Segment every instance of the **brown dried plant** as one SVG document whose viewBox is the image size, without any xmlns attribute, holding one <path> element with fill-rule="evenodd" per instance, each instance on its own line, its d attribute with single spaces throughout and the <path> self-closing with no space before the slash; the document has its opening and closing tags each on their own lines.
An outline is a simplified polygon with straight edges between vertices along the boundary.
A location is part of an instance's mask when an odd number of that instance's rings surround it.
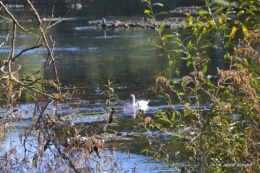
<svg viewBox="0 0 260 173">
<path fill-rule="evenodd" d="M 2 149 L 3 145 L 0 145 L 1 152 L 0 153 L 0 172 L 90 172 L 101 171 L 105 169 L 115 173 L 121 169 L 111 155 L 106 152 L 104 139 L 109 140 L 108 134 L 99 135 L 95 134 L 101 130 L 99 126 L 93 128 L 91 132 L 86 132 L 87 125 L 77 126 L 64 118 L 58 111 L 65 108 L 58 105 L 63 101 L 69 106 L 65 109 L 70 109 L 72 98 L 77 95 L 79 91 L 91 87 L 62 87 L 59 81 L 56 65 L 56 60 L 53 55 L 55 41 L 51 38 L 47 38 L 46 34 L 47 30 L 62 21 L 62 18 L 56 22 L 42 23 L 40 16 L 30 0 L 25 0 L 26 5 L 30 10 L 35 18 L 38 31 L 28 29 L 19 23 L 15 16 L 9 10 L 3 1 L 0 1 L 0 5 L 8 17 L 8 21 L 12 21 L 12 28 L 6 29 L 6 39 L 0 45 L 0 49 L 11 41 L 11 45 L 10 54 L 7 59 L 0 62 L 0 81 L 3 86 L 2 95 L 6 99 L 5 114 L 3 117 L 11 117 L 6 124 L 0 124 L 0 136 L 1 138 L 6 130 L 5 126 L 12 131 L 12 125 L 7 125 L 17 118 L 14 114 L 19 111 L 16 104 L 16 99 L 20 98 L 22 94 L 26 94 L 30 96 L 34 103 L 33 108 L 27 108 L 21 115 L 19 112 L 19 117 L 28 114 L 33 114 L 29 121 L 29 126 L 23 129 L 19 134 L 20 140 L 19 144 L 13 143 L 10 136 L 10 144 L 13 148 L 6 148 Z M 15 62 L 26 52 L 33 49 L 37 49 L 44 46 L 46 49 L 46 60 L 42 67 L 29 74 L 23 74 L 23 67 Z M 35 37 L 35 45 L 24 49 L 16 54 L 16 42 L 19 38 L 18 30 L 22 30 L 24 33 Z M 110 81 L 108 81 L 109 110 L 107 112 L 108 120 L 106 126 L 113 121 L 113 117 L 117 111 L 110 109 L 113 100 L 117 100 L 118 96 L 115 93 Z M 47 70 L 51 68 L 54 72 L 53 79 L 46 79 Z M 87 101 L 82 104 L 79 100 L 78 105 L 72 105 L 80 111 L 80 104 L 88 105 Z M 46 88 L 52 88 L 52 91 L 46 91 Z M 10 111 L 10 115 L 6 112 Z M 106 164 L 106 167 L 101 167 Z"/>
<path fill-rule="evenodd" d="M 254 28 L 259 28 L 258 16 L 260 3 L 257 1 L 244 0 L 239 2 L 241 10 L 246 7 L 248 11 L 240 11 L 229 19 L 229 7 L 226 12 L 222 7 L 214 11 L 211 10 L 210 1 L 205 0 L 207 9 L 199 12 L 197 18 L 187 13 L 187 24 L 188 36 L 183 39 L 183 36 L 175 32 L 163 35 L 164 29 L 164 22 L 157 27 L 158 38 L 164 43 L 156 46 L 163 49 L 167 49 L 165 45 L 170 41 L 164 38 L 173 38 L 172 42 L 179 46 L 173 47 L 173 52 L 179 53 L 181 57 L 185 56 L 187 65 L 192 69 L 189 74 L 186 70 L 185 75 L 181 76 L 181 72 L 178 72 L 175 67 L 171 70 L 176 71 L 179 78 L 170 80 L 161 76 L 156 79 L 156 93 L 162 93 L 169 96 L 169 100 L 174 100 L 183 104 L 178 110 L 175 109 L 163 111 L 159 111 L 156 116 L 151 122 L 150 129 L 159 129 L 164 133 L 166 128 L 175 135 L 179 133 L 181 134 L 179 138 L 173 139 L 173 144 L 177 145 L 182 142 L 185 151 L 181 151 L 182 155 L 178 158 L 178 153 L 170 152 L 166 146 L 153 157 L 163 159 L 172 158 L 167 160 L 169 165 L 175 166 L 174 163 L 179 162 L 185 163 L 182 168 L 182 172 L 234 172 L 238 171 L 245 172 L 259 172 L 260 162 L 259 155 L 260 129 L 259 122 L 260 118 L 259 91 L 259 66 L 260 62 L 259 51 L 260 32 Z M 205 54 L 213 49 L 221 53 L 228 68 L 217 67 L 215 77 L 207 74 L 211 57 Z M 145 0 L 149 9 L 145 11 L 153 20 L 156 16 L 151 12 L 152 4 L 151 0 Z M 170 57 L 168 62 L 174 67 L 177 58 Z M 155 147 L 149 146 L 145 151 L 150 151 L 154 153 Z M 245 165 L 247 166 L 226 166 L 226 165 Z M 169 57 L 169 50 L 164 54 Z M 236 31 L 242 31 L 242 34 Z M 164 152 L 168 154 L 161 154 Z"/>
</svg>

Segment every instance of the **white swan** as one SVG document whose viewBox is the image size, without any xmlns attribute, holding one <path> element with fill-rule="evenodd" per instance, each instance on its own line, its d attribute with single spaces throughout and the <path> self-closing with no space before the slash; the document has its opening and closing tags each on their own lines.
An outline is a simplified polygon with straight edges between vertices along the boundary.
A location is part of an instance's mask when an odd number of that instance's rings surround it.
<svg viewBox="0 0 260 173">
<path fill-rule="evenodd" d="M 148 104 L 150 100 L 146 101 L 147 100 L 142 100 L 135 102 L 135 95 L 133 94 L 130 95 L 132 99 L 132 106 L 144 107 L 148 107 Z"/>
</svg>

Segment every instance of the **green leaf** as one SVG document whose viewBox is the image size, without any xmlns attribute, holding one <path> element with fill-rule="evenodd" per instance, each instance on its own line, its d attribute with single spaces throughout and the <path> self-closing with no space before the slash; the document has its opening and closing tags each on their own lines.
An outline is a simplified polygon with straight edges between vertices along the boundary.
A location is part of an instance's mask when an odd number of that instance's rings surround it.
<svg viewBox="0 0 260 173">
<path fill-rule="evenodd" d="M 238 16 L 240 16 L 240 15 L 245 13 L 245 11 L 244 10 L 240 10 L 238 13 Z"/>
<path fill-rule="evenodd" d="M 160 98 L 165 98 L 164 95 L 159 94 L 159 95 L 156 96 Z"/>
<path fill-rule="evenodd" d="M 213 14 L 215 15 L 218 14 L 218 13 L 223 11 L 224 7 L 221 7 L 216 10 L 215 11 Z"/>
<path fill-rule="evenodd" d="M 164 54 L 157 54 L 158 57 L 160 57 L 164 56 Z"/>
<path fill-rule="evenodd" d="M 197 37 L 196 43 L 200 43 L 198 42 L 200 41 L 202 37 L 202 32 L 200 35 L 199 33 L 198 39 Z"/>
<path fill-rule="evenodd" d="M 208 61 L 206 61 L 202 63 L 203 70 L 202 70 L 204 74 L 207 72 L 208 66 Z"/>
<path fill-rule="evenodd" d="M 161 15 L 164 14 L 168 14 L 168 12 L 163 12 L 155 14 L 155 16 Z"/>
<path fill-rule="evenodd" d="M 173 41 L 169 43 L 176 44 L 179 46 L 183 45 L 181 43 L 176 41 Z"/>
<path fill-rule="evenodd" d="M 194 50 L 197 50 L 196 46 L 194 46 L 194 45 L 191 40 L 190 40 L 187 45 L 188 47 Z"/>
<path fill-rule="evenodd" d="M 173 84 L 178 84 L 181 83 L 177 80 L 173 80 Z"/>
<path fill-rule="evenodd" d="M 210 4 L 209 0 L 205 0 L 206 5 L 209 6 Z"/>
<path fill-rule="evenodd" d="M 193 16 L 186 12 L 185 15 L 187 16 L 188 20 L 188 25 L 192 25 L 193 23 Z"/>
<path fill-rule="evenodd" d="M 162 39 L 163 44 L 166 44 L 167 42 L 167 36 L 163 36 Z"/>
<path fill-rule="evenodd" d="M 171 116 L 171 121 L 174 121 L 175 119 L 175 112 L 173 112 Z"/>
<path fill-rule="evenodd" d="M 195 71 L 194 71 L 189 74 L 193 76 L 197 74 L 197 72 Z"/>
<path fill-rule="evenodd" d="M 178 77 L 180 76 L 180 71 L 177 67 L 175 71 Z"/>
<path fill-rule="evenodd" d="M 183 92 L 178 92 L 179 97 L 180 96 L 184 96 L 186 94 Z"/>
<path fill-rule="evenodd" d="M 191 114 L 192 114 L 193 111 L 191 110 L 187 111 L 183 114 L 183 117 L 182 115 L 183 119 L 185 117 Z"/>
<path fill-rule="evenodd" d="M 189 66 L 192 64 L 192 61 L 188 61 L 186 65 Z"/>
<path fill-rule="evenodd" d="M 200 15 L 204 15 L 209 13 L 209 12 L 205 10 L 202 10 L 197 13 Z"/>
<path fill-rule="evenodd" d="M 234 24 L 238 24 L 236 25 L 240 24 L 240 21 L 239 20 L 235 20 L 234 23 Z"/>
<path fill-rule="evenodd" d="M 149 151 L 149 150 L 150 149 L 146 148 L 142 150 L 141 153 L 145 153 Z"/>
<path fill-rule="evenodd" d="M 212 46 L 212 44 L 211 43 L 207 43 L 201 46 L 203 47 L 200 48 L 207 48 Z"/>
<path fill-rule="evenodd" d="M 220 30 L 224 30 L 228 28 L 228 25 L 224 23 L 218 26 L 219 31 Z"/>
<path fill-rule="evenodd" d="M 158 29 L 159 33 L 162 33 L 164 29 L 164 25 L 165 26 L 164 22 L 161 22 L 160 26 L 159 27 L 159 31 Z"/>
<path fill-rule="evenodd" d="M 196 90 L 198 90 L 202 88 L 205 83 L 205 82 L 201 83 L 196 87 Z"/>
<path fill-rule="evenodd" d="M 163 49 L 163 47 L 159 45 L 153 45 L 156 47 L 160 49 Z"/>
<path fill-rule="evenodd" d="M 153 13 L 149 10 L 147 8 L 144 12 L 144 14 L 146 14 L 151 17 L 153 17 L 152 14 Z"/>
<path fill-rule="evenodd" d="M 179 50 L 172 50 L 172 51 L 177 53 L 181 53 L 182 52 L 178 49 Z"/>
</svg>

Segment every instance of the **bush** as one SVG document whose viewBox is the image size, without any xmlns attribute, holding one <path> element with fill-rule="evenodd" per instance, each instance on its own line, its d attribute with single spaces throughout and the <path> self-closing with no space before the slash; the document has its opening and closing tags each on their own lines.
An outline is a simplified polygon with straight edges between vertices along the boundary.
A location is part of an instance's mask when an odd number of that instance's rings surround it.
<svg viewBox="0 0 260 173">
<path fill-rule="evenodd" d="M 6 140 L 5 144 L 0 144 L 0 172 L 89 172 L 102 171 L 105 169 L 113 172 L 119 170 L 119 167 L 110 154 L 102 152 L 102 160 L 99 159 L 100 155 L 100 151 L 104 148 L 104 142 L 105 134 L 102 136 L 97 135 L 94 137 L 86 133 L 86 125 L 80 125 L 76 126 L 56 113 L 60 102 L 70 102 L 73 95 L 77 94 L 77 88 L 64 88 L 59 81 L 58 72 L 56 66 L 56 61 L 53 52 L 55 41 L 46 34 L 52 27 L 62 21 L 62 18 L 55 22 L 50 21 L 43 23 L 37 11 L 30 0 L 22 1 L 36 19 L 32 20 L 37 28 L 28 29 L 20 23 L 18 19 L 11 13 L 3 1 L 0 1 L 0 6 L 5 14 L 4 20 L 8 24 L 6 29 L 0 31 L 5 34 L 5 38 L 0 44 L 0 48 L 5 48 L 9 49 L 9 53 L 6 58 L 0 62 L 1 68 L 1 76 L 0 81 L 2 85 L 1 94 L 4 99 L 6 111 L 2 118 L 8 116 L 9 120 L 0 124 L 0 139 L 2 139 L 5 131 L 12 130 L 12 121 L 19 121 L 25 114 L 32 113 L 32 118 L 26 122 L 30 125 L 19 132 L 20 144 L 18 139 L 13 140 L 12 135 Z M 26 59 L 25 53 L 33 49 L 37 49 L 42 47 L 45 47 L 45 63 L 40 67 L 33 72 L 29 74 L 24 74 L 25 68 L 17 63 L 17 59 Z M 26 110 L 22 113 L 18 113 L 19 110 L 17 106 L 16 99 L 20 98 L 23 94 L 29 97 L 33 101 L 34 105 L 30 110 Z M 18 41 L 21 37 L 21 34 L 36 38 L 33 46 L 24 48 L 23 50 L 17 51 Z M 109 82 L 107 95 L 109 95 L 109 108 L 112 100 L 118 98 L 111 89 L 113 83 Z M 47 79 L 46 74 L 48 70 L 54 71 L 53 75 Z M 110 115 L 110 121 L 112 121 L 114 111 L 109 111 L 106 116 Z"/>
<path fill-rule="evenodd" d="M 159 130 L 172 133 L 175 137 L 170 146 L 162 141 L 160 151 L 156 150 L 152 145 L 142 151 L 153 153 L 156 159 L 160 159 L 172 166 L 180 167 L 183 172 L 195 171 L 204 172 L 259 172 L 260 165 L 259 154 L 260 148 L 259 113 L 260 109 L 259 100 L 259 67 L 260 58 L 258 50 L 260 38 L 259 30 L 259 19 L 258 19 L 260 3 L 257 1 L 243 0 L 239 1 L 237 7 L 218 7 L 212 11 L 209 0 L 205 0 L 206 5 L 208 10 L 200 10 L 196 17 L 186 13 L 187 18 L 185 32 L 190 34 L 185 36 L 175 32 L 166 35 L 164 25 L 167 20 L 160 23 L 156 21 L 156 15 L 153 11 L 154 6 L 164 6 L 159 3 L 154 3 L 150 0 L 142 0 L 148 7 L 145 12 L 157 26 L 158 38 L 162 43 L 155 46 L 165 51 L 165 55 L 169 58 L 169 69 L 176 71 L 176 77 L 181 76 L 180 82 L 177 79 L 172 81 L 164 76 L 159 76 L 156 81 L 157 91 L 158 95 L 167 99 L 170 104 L 173 97 L 178 98 L 183 105 L 183 110 L 162 111 L 158 113 L 147 130 Z M 209 52 L 213 50 L 220 55 L 228 68 L 217 67 L 216 72 L 216 78 L 212 77 L 208 72 L 209 64 L 212 61 Z M 186 75 L 182 76 L 182 72 L 178 70 L 175 64 L 180 61 L 185 61 L 181 58 L 177 59 L 170 54 L 171 51 L 185 58 L 187 69 L 193 69 Z M 184 151 L 171 151 L 172 145 L 178 146 L 179 143 L 183 144 Z M 208 100 L 209 104 L 205 104 Z M 181 165 L 176 163 L 184 163 Z"/>
</svg>

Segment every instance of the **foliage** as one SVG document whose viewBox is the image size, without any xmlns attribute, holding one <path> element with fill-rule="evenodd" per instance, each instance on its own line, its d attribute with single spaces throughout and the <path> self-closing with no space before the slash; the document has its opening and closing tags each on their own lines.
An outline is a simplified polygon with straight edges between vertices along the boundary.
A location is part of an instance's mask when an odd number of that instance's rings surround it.
<svg viewBox="0 0 260 173">
<path fill-rule="evenodd" d="M 58 72 L 56 66 L 56 57 L 54 57 L 54 50 L 55 42 L 50 34 L 51 28 L 63 20 L 63 18 L 53 22 L 51 18 L 46 22 L 42 22 L 39 14 L 32 4 L 30 0 L 26 0 L 22 2 L 35 18 L 34 22 L 37 27 L 29 29 L 21 24 L 15 15 L 11 13 L 3 1 L 0 1 L 0 6 L 4 12 L 6 17 L 1 16 L 8 24 L 6 28 L 0 31 L 6 35 L 4 39 L 0 44 L 0 49 L 4 48 L 9 50 L 8 54 L 5 59 L 0 62 L 1 68 L 0 82 L 3 87 L 1 89 L 1 95 L 4 100 L 4 105 L 5 113 L 1 115 L 0 132 L 0 139 L 4 138 L 4 132 L 13 130 L 12 121 L 18 121 L 22 124 L 23 117 L 27 114 L 32 115 L 28 121 L 24 122 L 30 124 L 22 129 L 19 134 L 20 138 L 20 144 L 17 140 L 13 140 L 11 136 L 7 146 L 1 142 L 0 145 L 1 150 L 0 153 L 0 172 L 96 172 L 94 171 L 102 172 L 104 169 L 113 172 L 117 172 L 119 167 L 112 156 L 103 151 L 106 135 L 97 135 L 97 131 L 84 124 L 82 125 L 75 125 L 68 119 L 64 118 L 61 109 L 61 103 L 67 106 L 68 111 L 71 106 L 78 108 L 81 104 L 80 101 L 75 105 L 71 105 L 71 101 L 81 88 L 71 87 L 62 87 L 59 81 Z M 45 53 L 45 61 L 38 69 L 35 67 L 33 72 L 26 74 L 26 67 L 22 67 L 17 60 L 21 60 L 26 59 L 26 52 L 33 50 L 37 50 L 44 47 Z M 21 109 L 16 102 L 23 94 L 29 96 L 34 103 L 33 107 L 26 110 Z M 20 36 L 31 37 L 35 38 L 35 45 L 18 50 Z M 108 95 L 108 108 L 110 108 L 112 101 L 118 97 L 114 92 L 112 86 L 112 82 L 108 81 L 108 90 L 102 93 Z M 114 111 L 109 109 L 105 116 L 112 118 Z M 53 76 L 47 76 L 48 69 L 53 72 Z M 106 132 L 108 123 L 110 123 L 111 119 L 105 125 L 104 131 Z M 101 150 L 103 156 L 101 161 Z M 79 114 L 77 111 L 73 114 Z"/>
<path fill-rule="evenodd" d="M 172 133 L 174 138 L 171 145 L 183 144 L 184 151 L 170 151 L 166 145 L 157 153 L 151 152 L 155 149 L 150 146 L 144 151 L 153 153 L 155 158 L 165 161 L 170 165 L 178 167 L 184 172 L 196 171 L 203 172 L 259 172 L 260 165 L 259 154 L 260 150 L 259 143 L 260 142 L 259 115 L 260 108 L 259 101 L 259 64 L 260 58 L 258 50 L 260 38 L 258 17 L 260 4 L 258 1 L 242 0 L 238 2 L 238 8 L 224 7 L 220 7 L 212 11 L 210 1 L 205 0 L 206 5 L 208 10 L 203 10 L 198 12 L 197 16 L 193 16 L 187 13 L 187 26 L 185 29 L 189 35 L 184 37 L 176 32 L 169 34 L 164 34 L 164 22 L 160 23 L 156 28 L 161 44 L 156 47 L 164 50 L 169 59 L 170 67 L 174 69 L 175 59 L 171 56 L 169 52 L 174 52 L 185 57 L 186 65 L 193 69 L 188 75 L 182 76 L 180 83 L 172 82 L 164 76 L 158 77 L 156 81 L 158 94 L 168 99 L 168 103 L 172 103 L 171 98 L 176 97 L 183 105 L 183 110 L 164 111 L 158 112 L 156 118 L 152 120 L 152 124 L 146 129 L 151 130 L 159 130 Z M 207 52 L 214 51 L 224 56 L 219 58 L 224 60 L 228 68 L 217 67 L 215 79 L 208 71 L 211 58 Z M 148 8 L 144 12 L 156 23 L 156 14 L 153 13 L 153 6 L 162 4 L 154 3 L 150 0 L 141 0 L 146 3 Z M 166 45 L 170 43 L 174 43 L 179 47 L 169 51 Z M 182 166 L 175 164 L 185 162 Z M 204 103 L 209 100 L 209 104 Z"/>
</svg>

